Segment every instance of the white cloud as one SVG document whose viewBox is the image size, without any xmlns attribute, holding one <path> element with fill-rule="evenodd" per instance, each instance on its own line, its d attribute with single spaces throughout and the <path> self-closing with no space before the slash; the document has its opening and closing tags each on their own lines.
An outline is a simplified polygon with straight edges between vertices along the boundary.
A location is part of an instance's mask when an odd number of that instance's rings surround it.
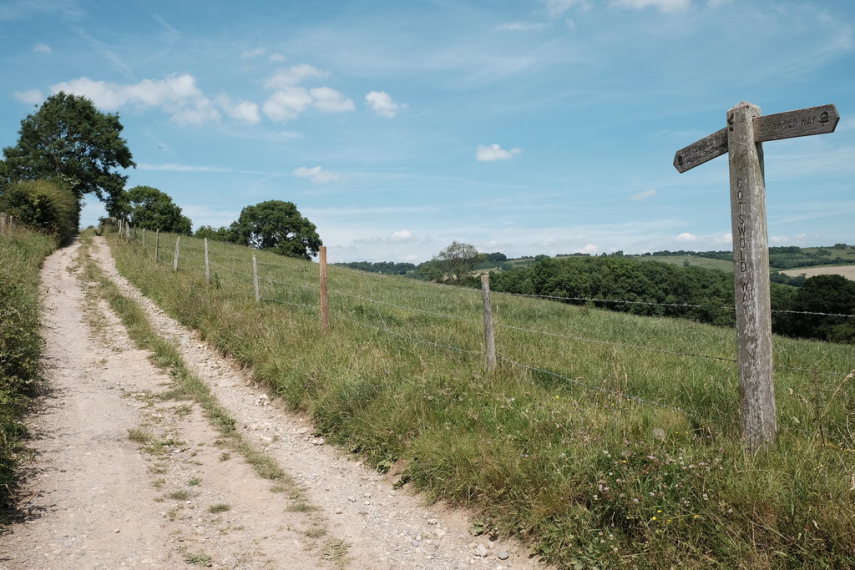
<svg viewBox="0 0 855 570">
<path fill-rule="evenodd" d="M 53 52 L 52 48 L 48 45 L 43 43 L 37 43 L 32 48 L 33 52 L 37 53 L 46 54 L 52 54 Z"/>
<path fill-rule="evenodd" d="M 287 121 L 297 117 L 310 107 L 314 107 L 323 112 L 342 112 L 353 111 L 355 107 L 353 101 L 334 89 L 327 87 L 309 89 L 293 86 L 274 92 L 262 106 L 265 113 L 272 121 Z"/>
<path fill-rule="evenodd" d="M 497 31 L 518 31 L 523 32 L 536 31 L 544 28 L 547 25 L 543 23 L 523 22 L 509 22 L 498 26 L 494 29 Z"/>
<path fill-rule="evenodd" d="M 394 240 L 401 241 L 407 241 L 411 240 L 415 237 L 412 232 L 408 230 L 403 230 L 399 231 L 393 232 L 392 237 Z"/>
<path fill-rule="evenodd" d="M 522 152 L 523 149 L 515 148 L 508 150 L 503 149 L 497 144 L 492 144 L 490 145 L 479 145 L 477 149 L 476 156 L 477 160 L 483 162 L 487 162 L 503 160 L 509 160 Z"/>
<path fill-rule="evenodd" d="M 656 195 L 656 190 L 652 189 L 650 190 L 637 192 L 630 197 L 631 200 L 644 200 L 652 197 Z"/>
<path fill-rule="evenodd" d="M 264 86 L 269 89 L 276 90 L 283 90 L 300 83 L 307 79 L 318 78 L 324 78 L 328 76 L 328 72 L 319 69 L 309 64 L 299 64 L 284 69 L 280 69 L 264 82 Z"/>
<path fill-rule="evenodd" d="M 37 105 L 41 104 L 45 99 L 44 94 L 39 89 L 29 89 L 31 90 L 19 91 L 15 91 L 14 96 L 16 99 L 26 104 Z"/>
<path fill-rule="evenodd" d="M 257 49 L 248 50 L 241 53 L 241 57 L 247 59 L 252 59 L 257 58 L 263 56 L 266 52 L 266 48 L 255 48 Z"/>
<path fill-rule="evenodd" d="M 686 232 L 684 232 L 675 237 L 678 242 L 691 242 L 696 241 L 697 237 L 693 234 Z"/>
<path fill-rule="evenodd" d="M 257 124 L 260 120 L 260 116 L 259 107 L 256 103 L 248 101 L 241 101 L 235 104 L 230 97 L 226 95 L 219 95 L 216 99 L 217 105 L 230 117 L 240 122 L 251 124 Z"/>
<path fill-rule="evenodd" d="M 691 7 L 691 0 L 613 0 L 612 5 L 619 7 L 639 10 L 650 7 L 656 8 L 662 12 L 669 13 L 682 11 Z"/>
<path fill-rule="evenodd" d="M 550 17 L 555 18 L 560 17 L 565 12 L 572 8 L 577 7 L 588 9 L 590 6 L 589 0 L 545 0 L 546 10 Z"/>
<path fill-rule="evenodd" d="M 355 106 L 353 101 L 340 92 L 332 88 L 323 86 L 309 89 L 298 85 L 308 79 L 327 77 L 328 73 L 308 64 L 300 64 L 278 71 L 264 82 L 265 87 L 274 91 L 262 105 L 263 112 L 273 121 L 286 121 L 296 118 L 311 106 L 323 112 L 345 112 L 354 110 Z"/>
<path fill-rule="evenodd" d="M 340 180 L 342 178 L 339 174 L 323 170 L 320 166 L 316 166 L 312 167 L 298 167 L 293 171 L 293 175 L 303 178 L 308 178 L 313 184 L 319 184 L 333 182 Z"/>
<path fill-rule="evenodd" d="M 140 163 L 136 166 L 138 170 L 153 171 L 184 172 L 231 172 L 232 170 L 228 168 L 201 166 L 186 165 L 175 163 L 154 164 L 144 163 Z"/>
<path fill-rule="evenodd" d="M 286 57 L 282 54 L 278 53 L 273 53 L 268 56 L 268 60 L 275 63 L 281 62 L 285 61 Z"/>
<path fill-rule="evenodd" d="M 395 117 L 401 109 L 407 106 L 394 101 L 390 95 L 384 91 L 371 91 L 364 97 L 367 103 L 375 113 L 381 116 L 389 118 Z"/>
<path fill-rule="evenodd" d="M 111 111 L 127 105 L 139 108 L 158 108 L 170 114 L 173 121 L 180 124 L 199 125 L 220 119 L 220 114 L 215 105 L 197 86 L 195 77 L 189 74 L 169 75 L 163 80 L 145 79 L 134 84 L 126 85 L 103 81 L 98 81 L 83 77 L 67 82 L 58 83 L 50 87 L 53 94 L 62 91 L 71 94 L 86 96 L 102 109 Z"/>
<path fill-rule="evenodd" d="M 340 112 L 353 111 L 355 108 L 353 101 L 345 96 L 337 90 L 327 87 L 312 88 L 309 92 L 313 101 L 313 105 L 320 110 L 326 112 Z"/>
<path fill-rule="evenodd" d="M 289 87 L 273 93 L 263 105 L 264 113 L 271 119 L 275 121 L 285 121 L 298 117 L 312 102 L 312 98 L 306 89 L 298 87 Z"/>
</svg>

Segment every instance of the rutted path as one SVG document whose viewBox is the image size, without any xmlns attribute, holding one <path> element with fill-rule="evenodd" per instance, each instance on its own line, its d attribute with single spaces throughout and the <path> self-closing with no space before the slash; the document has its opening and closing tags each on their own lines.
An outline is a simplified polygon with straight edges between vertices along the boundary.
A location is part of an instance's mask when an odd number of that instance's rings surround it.
<svg viewBox="0 0 855 570">
<path fill-rule="evenodd" d="M 240 433 L 253 446 L 271 456 L 299 486 L 305 497 L 299 505 L 272 482 L 258 477 L 240 456 L 217 445 L 218 435 L 193 402 L 159 398 L 171 381 L 151 365 L 145 352 L 134 349 L 123 328 L 103 302 L 89 310 L 102 325 L 94 330 L 86 321 L 84 287 L 72 270 L 78 246 L 58 251 L 45 263 L 44 282 L 48 287 L 46 335 L 53 390 L 42 412 L 32 418 L 37 456 L 29 485 L 31 517 L 0 539 L 0 568 L 178 568 L 196 565 L 220 568 L 358 568 L 379 569 L 528 568 L 541 567 L 518 545 L 469 536 L 466 518 L 438 507 L 427 508 L 405 490 L 395 490 L 390 480 L 313 438 L 310 423 L 291 414 L 249 381 L 248 376 L 158 309 L 117 273 L 105 241 L 95 238 L 92 254 L 107 276 L 143 306 L 159 335 L 172 341 L 193 373 L 208 385 L 219 402 L 236 421 Z"/>
</svg>

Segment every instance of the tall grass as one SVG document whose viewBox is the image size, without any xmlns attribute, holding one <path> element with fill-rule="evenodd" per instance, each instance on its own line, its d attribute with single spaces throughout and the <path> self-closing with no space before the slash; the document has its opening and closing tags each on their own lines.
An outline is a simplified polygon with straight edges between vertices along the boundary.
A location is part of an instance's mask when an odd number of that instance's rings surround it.
<svg viewBox="0 0 855 570">
<path fill-rule="evenodd" d="M 776 384 L 781 436 L 774 447 L 755 456 L 745 455 L 740 441 L 733 331 L 684 321 L 646 318 L 505 295 L 494 296 L 500 369 L 488 375 L 483 364 L 479 292 L 330 267 L 331 329 L 323 335 L 318 326 L 317 265 L 258 251 L 263 303 L 255 303 L 251 282 L 251 251 L 227 244 L 210 241 L 212 284 L 204 284 L 201 241 L 182 238 L 180 271 L 172 272 L 174 237 L 161 237 L 160 264 L 154 262 L 153 238 L 147 236 L 147 248 L 111 239 L 120 270 L 180 321 L 199 330 L 215 346 L 251 367 L 257 379 L 281 395 L 293 407 L 311 414 L 318 431 L 382 469 L 401 469 L 401 477 L 433 498 L 476 509 L 488 529 L 529 539 L 533 549 L 560 567 L 848 567 L 855 564 L 855 507 L 852 490 L 855 473 L 855 388 L 847 373 L 855 367 L 852 346 L 775 338 Z"/>
<path fill-rule="evenodd" d="M 42 370 L 41 365 L 42 342 L 39 329 L 40 320 L 39 271 L 42 261 L 55 247 L 55 242 L 51 237 L 21 228 L 16 228 L 0 234 L 0 333 L 0 506 L 4 511 L 9 507 L 16 480 L 16 466 L 21 449 L 20 442 L 26 431 L 20 419 L 36 393 Z"/>
</svg>

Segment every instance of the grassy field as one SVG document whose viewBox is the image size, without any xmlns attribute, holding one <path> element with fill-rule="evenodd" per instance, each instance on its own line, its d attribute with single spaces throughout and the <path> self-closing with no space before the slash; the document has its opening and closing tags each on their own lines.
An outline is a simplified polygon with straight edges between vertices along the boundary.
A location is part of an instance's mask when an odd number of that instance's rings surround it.
<svg viewBox="0 0 855 570">
<path fill-rule="evenodd" d="M 325 334 L 318 327 L 318 265 L 257 251 L 262 302 L 254 302 L 250 249 L 210 241 L 211 285 L 204 282 L 202 242 L 182 236 L 178 272 L 172 270 L 175 236 L 161 236 L 157 263 L 151 234 L 145 245 L 110 238 L 121 271 L 176 318 L 193 327 L 218 348 L 252 367 L 255 376 L 294 408 L 310 413 L 320 434 L 434 498 L 475 509 L 479 529 L 520 536 L 557 567 L 836 568 L 855 566 L 855 505 L 852 488 L 855 471 L 855 383 L 848 374 L 855 366 L 855 352 L 851 346 L 775 338 L 779 442 L 756 457 L 743 452 L 739 437 L 738 400 L 733 331 L 672 319 L 653 319 L 506 295 L 493 296 L 500 366 L 492 375 L 484 369 L 480 292 L 330 267 L 331 327 Z"/>
<path fill-rule="evenodd" d="M 849 279 L 855 281 L 855 265 L 850 265 L 846 266 L 838 265 L 839 266 L 815 267 L 810 267 L 798 268 L 782 271 L 780 272 L 791 276 L 797 276 L 804 274 L 809 278 L 818 275 L 840 275 Z"/>
<path fill-rule="evenodd" d="M 656 256 L 632 256 L 632 258 L 641 261 L 650 261 L 666 263 L 674 265 L 685 266 L 687 261 L 689 265 L 709 269 L 714 269 L 732 273 L 733 269 L 733 263 L 729 260 L 716 259 L 690 255 L 686 256 L 676 255 L 670 256 L 658 255 Z"/>
<path fill-rule="evenodd" d="M 16 481 L 16 467 L 21 450 L 21 441 L 26 432 L 20 419 L 36 394 L 41 373 L 42 340 L 39 335 L 40 311 L 39 288 L 39 272 L 42 261 L 56 246 L 54 240 L 47 236 L 19 228 L 0 234 L 0 339 L 0 508 L 5 510 L 9 505 Z"/>
</svg>

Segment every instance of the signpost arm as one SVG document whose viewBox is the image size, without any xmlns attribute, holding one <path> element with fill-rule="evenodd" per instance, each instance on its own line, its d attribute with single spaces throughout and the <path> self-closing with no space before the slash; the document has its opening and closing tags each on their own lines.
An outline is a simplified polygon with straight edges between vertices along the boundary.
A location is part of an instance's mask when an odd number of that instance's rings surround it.
<svg viewBox="0 0 855 570">
<path fill-rule="evenodd" d="M 756 450 L 774 442 L 777 430 L 776 413 L 772 368 L 771 317 L 768 248 L 762 145 L 755 141 L 754 120 L 760 113 L 759 107 L 746 103 L 739 103 L 727 113 L 727 128 L 730 180 L 738 362 L 740 379 L 740 413 L 743 437 L 749 450 Z"/>
</svg>

